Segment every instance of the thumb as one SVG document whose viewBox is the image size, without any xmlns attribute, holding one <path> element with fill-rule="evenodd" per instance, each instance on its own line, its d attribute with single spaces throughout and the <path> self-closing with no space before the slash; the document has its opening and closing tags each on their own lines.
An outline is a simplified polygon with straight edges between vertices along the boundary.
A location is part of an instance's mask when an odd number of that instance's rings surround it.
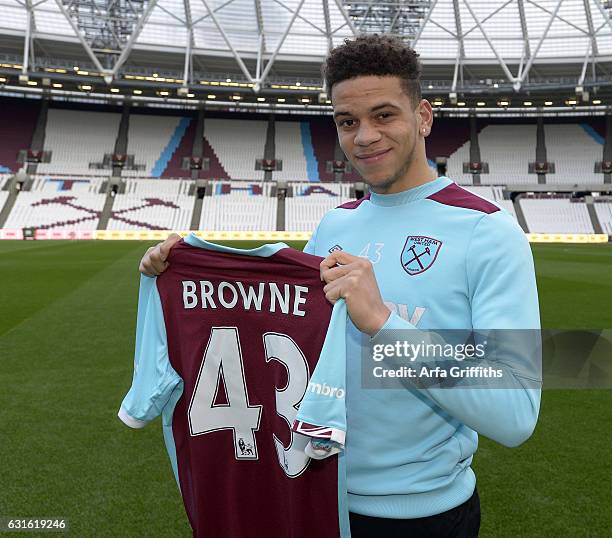
<svg viewBox="0 0 612 538">
<path fill-rule="evenodd" d="M 160 244 L 160 250 L 161 258 L 164 262 L 168 258 L 170 251 L 175 244 L 181 240 L 181 235 L 173 233 L 168 236 L 166 240 Z"/>
</svg>

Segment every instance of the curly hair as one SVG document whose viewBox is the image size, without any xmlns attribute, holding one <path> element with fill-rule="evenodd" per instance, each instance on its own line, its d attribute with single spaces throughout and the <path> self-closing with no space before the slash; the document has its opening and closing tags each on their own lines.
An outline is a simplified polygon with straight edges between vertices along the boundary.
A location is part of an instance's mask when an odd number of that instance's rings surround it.
<svg viewBox="0 0 612 538">
<path fill-rule="evenodd" d="M 335 83 L 361 76 L 395 76 L 401 79 L 402 87 L 415 106 L 420 102 L 421 98 L 420 78 L 422 69 L 418 54 L 399 39 L 388 35 L 370 34 L 358 36 L 354 39 L 345 39 L 344 43 L 331 50 L 322 68 L 322 73 L 326 84 L 327 90 L 330 94 Z"/>
</svg>

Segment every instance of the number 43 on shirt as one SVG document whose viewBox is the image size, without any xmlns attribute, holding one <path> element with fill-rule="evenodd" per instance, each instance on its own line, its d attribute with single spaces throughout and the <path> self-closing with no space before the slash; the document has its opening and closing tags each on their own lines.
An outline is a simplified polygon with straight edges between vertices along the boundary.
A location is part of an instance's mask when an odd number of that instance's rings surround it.
<svg viewBox="0 0 612 538">
<path fill-rule="evenodd" d="M 256 433 L 259 429 L 262 411 L 262 405 L 251 405 L 248 394 L 248 384 L 245 372 L 242 351 L 237 327 L 213 327 L 204 354 L 195 388 L 190 402 L 188 415 L 191 435 L 201 435 L 228 429 L 233 431 L 235 457 L 239 460 L 258 460 Z M 302 351 L 290 336 L 277 333 L 264 333 L 263 338 L 266 363 L 277 361 L 286 367 L 288 382 L 285 388 L 275 389 L 276 413 L 286 420 L 289 430 L 297 412 L 297 408 L 305 393 L 310 375 L 307 362 Z M 286 449 L 277 436 L 273 436 L 280 466 L 289 477 L 298 476 L 306 469 L 309 459 L 304 452 L 308 439 L 302 436 L 295 436 L 291 431 L 291 443 Z M 221 385 L 224 390 L 228 404 L 221 405 L 215 404 Z"/>
</svg>

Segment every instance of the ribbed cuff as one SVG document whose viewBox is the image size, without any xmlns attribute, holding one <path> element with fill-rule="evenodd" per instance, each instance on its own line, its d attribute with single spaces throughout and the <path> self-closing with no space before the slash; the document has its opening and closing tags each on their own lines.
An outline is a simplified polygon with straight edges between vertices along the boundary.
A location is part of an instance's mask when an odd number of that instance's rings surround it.
<svg viewBox="0 0 612 538">
<path fill-rule="evenodd" d="M 409 322 L 400 317 L 399 315 L 392 311 L 384 325 L 380 328 L 378 332 L 369 338 L 373 342 L 380 336 L 383 331 L 390 330 L 415 329 L 417 328 Z"/>
</svg>

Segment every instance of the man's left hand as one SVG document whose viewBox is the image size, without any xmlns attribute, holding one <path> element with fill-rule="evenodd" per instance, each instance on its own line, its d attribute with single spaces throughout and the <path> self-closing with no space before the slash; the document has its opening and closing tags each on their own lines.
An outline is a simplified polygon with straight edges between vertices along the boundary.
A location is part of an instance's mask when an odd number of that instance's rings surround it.
<svg viewBox="0 0 612 538">
<path fill-rule="evenodd" d="M 334 251 L 320 263 L 321 279 L 326 282 L 324 289 L 327 299 L 334 304 L 340 297 L 345 300 L 350 318 L 359 330 L 371 336 L 377 333 L 387 320 L 391 312 L 384 304 L 376 280 L 371 262 L 367 259 L 349 254 L 342 251 Z"/>
</svg>

